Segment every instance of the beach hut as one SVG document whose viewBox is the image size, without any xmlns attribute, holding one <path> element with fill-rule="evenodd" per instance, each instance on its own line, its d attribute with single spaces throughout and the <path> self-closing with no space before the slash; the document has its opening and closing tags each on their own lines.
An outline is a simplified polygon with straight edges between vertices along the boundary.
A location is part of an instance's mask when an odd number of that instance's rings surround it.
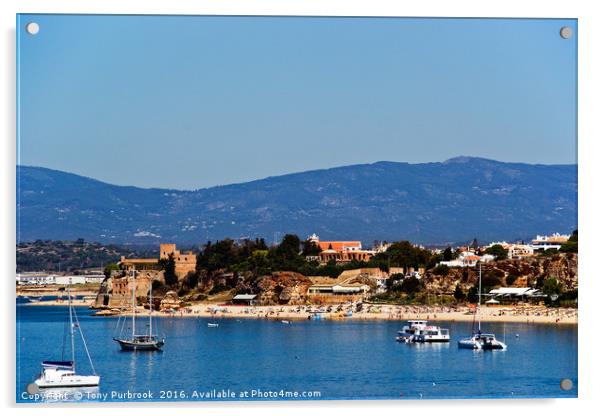
<svg viewBox="0 0 602 416">
<path fill-rule="evenodd" d="M 257 296 L 258 295 L 252 294 L 238 294 L 232 298 L 232 303 L 234 304 L 251 306 L 255 304 L 255 300 Z"/>
</svg>

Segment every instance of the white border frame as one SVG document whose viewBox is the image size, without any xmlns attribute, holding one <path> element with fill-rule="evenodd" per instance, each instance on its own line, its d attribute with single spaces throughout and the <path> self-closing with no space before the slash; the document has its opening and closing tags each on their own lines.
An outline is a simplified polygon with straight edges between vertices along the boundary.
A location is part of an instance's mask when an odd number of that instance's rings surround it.
<svg viewBox="0 0 602 416">
<path fill-rule="evenodd" d="M 601 235 L 598 178 L 602 178 L 600 158 L 600 93 L 602 20 L 595 8 L 596 2 L 544 1 L 511 0 L 497 1 L 458 0 L 454 1 L 334 0 L 213 0 L 94 0 L 78 2 L 63 0 L 47 1 L 41 0 L 1 1 L 3 33 L 1 70 L 4 96 L 0 103 L 4 132 L 1 175 L 4 193 L 0 229 L 4 230 L 0 245 L 3 284 L 5 328 L 12 329 L 4 337 L 2 359 L 3 374 L 0 380 L 4 406 L 11 407 L 10 413 L 30 412 L 32 406 L 50 415 L 82 412 L 82 405 L 66 406 L 14 405 L 15 389 L 15 356 L 14 281 L 12 277 L 15 269 L 15 165 L 16 161 L 15 98 L 15 13 L 86 13 L 109 14 L 274 15 L 460 17 L 492 17 L 577 18 L 579 35 L 578 129 L 579 133 L 578 159 L 579 163 L 579 215 L 581 246 L 579 274 L 581 278 L 580 327 L 589 329 L 588 338 L 579 344 L 579 399 L 533 400 L 529 399 L 489 400 L 388 401 L 318 402 L 233 403 L 129 404 L 95 405 L 84 410 L 92 415 L 119 412 L 142 412 L 156 414 L 175 411 L 184 414 L 228 414 L 245 412 L 251 415 L 279 414 L 340 413 L 355 415 L 375 411 L 381 414 L 397 414 L 401 412 L 443 412 L 450 415 L 486 411 L 488 415 L 506 414 L 521 411 L 554 414 L 575 414 L 594 409 L 602 397 L 599 388 L 600 355 L 596 347 L 602 344 L 598 325 L 600 316 L 595 316 L 596 302 L 600 295 L 601 269 L 596 263 L 597 242 L 595 236 Z"/>
</svg>

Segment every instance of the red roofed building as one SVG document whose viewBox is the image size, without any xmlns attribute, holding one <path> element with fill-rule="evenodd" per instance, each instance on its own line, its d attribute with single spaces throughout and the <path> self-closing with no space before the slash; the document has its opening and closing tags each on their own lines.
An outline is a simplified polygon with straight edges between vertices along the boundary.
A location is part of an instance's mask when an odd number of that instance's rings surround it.
<svg viewBox="0 0 602 416">
<path fill-rule="evenodd" d="M 362 247 L 361 241 L 320 241 L 318 236 L 316 234 L 312 234 L 308 239 L 318 245 L 322 251 L 319 255 L 319 259 L 321 263 L 327 263 L 333 260 L 338 263 L 347 263 L 353 261 L 361 261 L 368 262 L 375 253 L 373 250 L 363 250 Z"/>
</svg>

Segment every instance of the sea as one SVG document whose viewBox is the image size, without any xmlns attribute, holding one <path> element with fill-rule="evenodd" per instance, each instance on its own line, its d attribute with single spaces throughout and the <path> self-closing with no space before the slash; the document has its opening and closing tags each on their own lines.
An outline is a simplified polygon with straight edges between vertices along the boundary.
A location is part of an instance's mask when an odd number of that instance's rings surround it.
<svg viewBox="0 0 602 416">
<path fill-rule="evenodd" d="M 162 352 L 123 352 L 113 339 L 120 327 L 117 317 L 94 317 L 92 309 L 75 307 L 94 368 L 88 362 L 82 341 L 78 334 L 75 340 L 77 369 L 78 374 L 98 374 L 101 378 L 99 388 L 51 391 L 37 391 L 30 385 L 39 374 L 41 361 L 69 359 L 68 310 L 66 306 L 38 306 L 17 302 L 16 377 L 16 401 L 28 403 L 62 401 L 119 402 L 148 402 L 250 400 L 413 400 L 479 398 L 570 398 L 578 395 L 578 338 L 576 325 L 504 323 L 483 323 L 483 332 L 492 332 L 509 346 L 506 351 L 475 351 L 458 349 L 457 340 L 471 334 L 472 324 L 463 322 L 430 322 L 450 329 L 451 343 L 430 345 L 397 343 L 395 338 L 404 321 L 314 320 L 293 321 L 289 324 L 276 320 L 223 318 L 217 320 L 194 317 L 159 317 L 152 321 L 159 335 L 165 337 L 165 345 Z M 138 319 L 138 332 L 146 331 L 147 319 Z M 208 327 L 208 322 L 217 322 L 219 327 Z"/>
</svg>

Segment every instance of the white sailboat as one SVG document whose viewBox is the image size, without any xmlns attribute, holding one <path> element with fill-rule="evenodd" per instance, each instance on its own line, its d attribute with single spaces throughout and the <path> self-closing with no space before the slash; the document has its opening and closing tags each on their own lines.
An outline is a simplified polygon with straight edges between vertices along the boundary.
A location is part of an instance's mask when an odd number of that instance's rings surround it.
<svg viewBox="0 0 602 416">
<path fill-rule="evenodd" d="M 473 333 L 470 337 L 462 339 L 458 342 L 458 347 L 461 349 L 484 350 L 506 350 L 507 348 L 506 344 L 496 339 L 495 335 L 491 333 L 483 333 L 481 330 L 480 307 L 481 301 L 481 286 L 482 274 L 481 265 L 479 262 L 479 278 L 478 301 L 477 307 L 475 313 L 478 319 L 478 328 L 475 333 L 473 326 Z"/>
<path fill-rule="evenodd" d="M 39 388 L 61 388 L 84 387 L 91 387 L 98 386 L 101 378 L 96 374 L 87 346 L 77 315 L 73 309 L 71 302 L 70 290 L 68 288 L 69 324 L 69 329 L 71 345 L 71 361 L 42 361 L 42 372 L 34 382 Z M 77 328 L 81 336 L 82 342 L 92 370 L 92 375 L 85 375 L 77 374 L 76 370 L 75 349 L 75 328 Z"/>
<path fill-rule="evenodd" d="M 136 292 L 135 277 L 136 271 L 132 270 L 132 319 L 131 323 L 132 327 L 132 332 L 130 337 L 122 337 L 121 335 L 113 338 L 120 346 L 123 351 L 156 351 L 161 350 L 165 342 L 164 338 L 159 338 L 157 335 L 153 334 L 152 317 L 153 308 L 152 297 L 152 283 L 151 281 L 149 300 L 149 330 L 147 334 L 136 334 L 136 303 L 135 290 Z"/>
</svg>

